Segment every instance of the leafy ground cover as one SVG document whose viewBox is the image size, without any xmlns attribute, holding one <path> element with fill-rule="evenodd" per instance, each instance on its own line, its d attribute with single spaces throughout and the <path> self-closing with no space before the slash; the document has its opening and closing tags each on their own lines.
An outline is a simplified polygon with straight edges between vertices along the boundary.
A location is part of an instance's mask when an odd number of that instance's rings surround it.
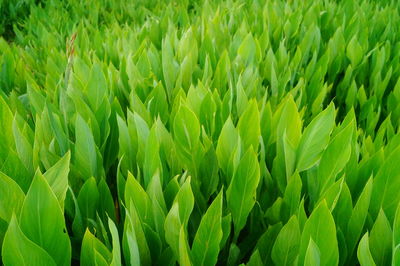
<svg viewBox="0 0 400 266">
<path fill-rule="evenodd" d="M 197 1 L 47 0 L 0 0 L 0 234 L 1 260 L 4 265 L 202 265 L 400 265 L 400 11 L 398 1 L 314 0 Z"/>
</svg>

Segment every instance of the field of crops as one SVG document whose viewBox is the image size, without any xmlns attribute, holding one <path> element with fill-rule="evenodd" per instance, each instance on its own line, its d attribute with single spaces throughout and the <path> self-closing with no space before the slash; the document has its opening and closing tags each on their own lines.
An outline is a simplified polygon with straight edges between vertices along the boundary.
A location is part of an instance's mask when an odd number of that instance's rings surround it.
<svg viewBox="0 0 400 266">
<path fill-rule="evenodd" d="M 157 0 L 139 1 L 115 0 L 0 0 L 0 227 L 1 265 L 154 265 L 361 265 L 400 265 L 400 4 L 395 1 L 353 0 L 215 0 Z"/>
</svg>

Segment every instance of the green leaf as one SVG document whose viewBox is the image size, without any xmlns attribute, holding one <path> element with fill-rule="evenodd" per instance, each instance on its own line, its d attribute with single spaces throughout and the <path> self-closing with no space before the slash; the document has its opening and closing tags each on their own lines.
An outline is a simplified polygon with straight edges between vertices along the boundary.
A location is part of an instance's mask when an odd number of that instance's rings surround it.
<svg viewBox="0 0 400 266">
<path fill-rule="evenodd" d="M 121 265 L 121 260 L 120 243 L 119 238 L 118 231 L 113 221 L 109 218 L 108 220 L 109 228 L 111 233 L 112 239 L 112 248 L 113 246 L 112 253 L 112 260 L 110 265 L 115 266 Z"/>
<path fill-rule="evenodd" d="M 94 236 L 87 228 L 82 241 L 82 244 L 80 258 L 80 262 L 82 266 L 108 266 L 112 259 L 112 254 L 101 241 Z"/>
<path fill-rule="evenodd" d="M 46 180 L 39 171 L 37 172 L 33 180 L 22 207 L 20 221 L 20 226 L 22 231 L 27 237 L 45 250 L 53 258 L 57 265 L 70 265 L 71 261 L 71 244 L 66 230 L 64 216 L 57 199 Z"/>
<path fill-rule="evenodd" d="M 394 253 L 393 256 L 393 260 L 399 260 L 400 258 L 399 256 L 400 254 L 395 254 L 398 253 L 398 249 L 397 249 L 400 245 L 400 203 L 397 208 L 397 209 L 395 217 L 393 224 L 393 245 L 392 245 Z"/>
<path fill-rule="evenodd" d="M 167 34 L 165 38 L 162 42 L 162 69 L 166 87 L 169 92 L 173 90 L 175 86 L 175 82 L 178 74 L 179 68 L 178 64 L 174 58 L 173 49 L 171 45 L 171 41 L 168 35 Z"/>
<path fill-rule="evenodd" d="M 135 177 L 128 171 L 128 175 L 125 186 L 125 191 L 124 195 L 125 203 L 129 207 L 128 203 L 132 202 L 142 222 L 149 222 L 152 216 L 151 213 L 151 203 L 149 197 L 143 188 L 139 183 Z"/>
<path fill-rule="evenodd" d="M 219 251 L 220 243 L 222 239 L 223 235 L 222 226 L 222 203 L 223 195 L 221 191 L 210 206 L 207 211 L 202 218 L 193 241 L 192 250 L 191 255 L 192 253 L 193 263 L 196 265 L 215 265 L 217 262 Z"/>
<path fill-rule="evenodd" d="M 135 237 L 138 244 L 138 249 L 140 261 L 141 265 L 150 265 L 152 260 L 150 253 L 149 247 L 147 241 L 144 231 L 142 223 L 132 201 L 132 199 L 128 204 L 128 208 L 126 209 L 125 230 L 124 234 L 127 238 L 127 241 L 129 241 L 129 238 L 133 238 Z M 135 258 L 136 251 L 129 249 L 129 255 L 130 261 L 137 261 L 137 258 Z M 126 245 L 124 251 L 126 259 L 126 255 L 127 257 Z M 134 246 L 135 242 L 128 244 Z"/>
<path fill-rule="evenodd" d="M 70 152 L 67 152 L 58 162 L 45 172 L 44 176 L 52 189 L 57 198 L 62 209 L 64 209 L 64 203 L 68 186 L 68 180 L 70 157 Z"/>
<path fill-rule="evenodd" d="M 132 220 L 128 212 L 125 219 L 124 228 L 124 230 L 122 244 L 123 252 L 125 261 L 128 265 L 128 263 L 133 266 L 139 266 L 140 264 L 140 259 L 141 259 L 139 251 L 139 244 L 137 241 L 137 239 L 135 231 Z"/>
<path fill-rule="evenodd" d="M 244 150 L 246 150 L 252 145 L 254 151 L 258 151 L 259 138 L 261 134 L 260 124 L 260 120 L 258 108 L 256 100 L 250 100 L 245 111 L 243 113 L 239 120 L 238 125 L 238 130 L 241 138 L 244 144 Z"/>
<path fill-rule="evenodd" d="M 97 162 L 96 147 L 92 133 L 89 127 L 79 114 L 76 119 L 75 128 L 76 141 L 75 146 L 75 164 L 80 172 L 82 173 L 82 179 L 86 180 L 91 177 L 97 177 L 98 170 L 97 167 Z"/>
<path fill-rule="evenodd" d="M 364 54 L 363 50 L 357 39 L 357 35 L 354 35 L 353 37 L 348 44 L 346 51 L 346 54 L 347 56 L 350 60 L 353 68 L 354 68 L 359 65 L 363 58 Z"/>
<path fill-rule="evenodd" d="M 300 243 L 300 236 L 301 238 L 299 224 L 296 216 L 292 216 L 287 223 L 281 230 L 278 235 L 273 246 L 271 255 L 273 262 L 277 265 L 293 265 L 298 254 Z"/>
<path fill-rule="evenodd" d="M 331 185 L 335 182 L 336 175 L 344 168 L 350 158 L 351 150 L 351 143 L 354 130 L 355 126 L 354 119 L 353 122 L 345 126 L 331 141 L 327 148 L 323 154 L 319 165 L 318 172 L 318 179 L 320 183 L 320 195 Z"/>
<path fill-rule="evenodd" d="M 195 114 L 187 106 L 181 105 L 178 110 L 174 119 L 173 128 L 176 145 L 177 149 L 183 157 L 185 159 L 185 163 L 189 165 L 192 163 L 194 153 L 198 148 L 199 139 L 200 135 L 200 125 L 198 120 Z"/>
<path fill-rule="evenodd" d="M 192 212 L 194 205 L 194 198 L 193 193 L 191 187 L 191 179 L 187 178 L 182 186 L 179 191 L 175 199 L 179 204 L 179 217 L 182 224 L 187 225 L 190 215 Z"/>
<path fill-rule="evenodd" d="M 320 264 L 320 257 L 321 255 L 318 247 L 311 237 L 310 236 L 310 240 L 306 252 L 304 265 L 311 266 L 319 266 Z"/>
<path fill-rule="evenodd" d="M 263 263 L 262 260 L 260 253 L 258 249 L 256 249 L 251 256 L 247 264 L 245 265 L 250 266 L 261 266 L 265 264 Z"/>
<path fill-rule="evenodd" d="M 383 164 L 380 168 L 374 179 L 374 183 L 373 187 L 372 194 L 373 201 L 371 201 L 370 211 L 373 218 L 377 216 L 381 208 L 384 210 L 387 217 L 390 222 L 393 222 L 397 206 L 400 200 L 400 193 L 398 193 L 400 189 L 400 169 L 398 166 L 400 159 L 400 145 L 385 159 Z"/>
<path fill-rule="evenodd" d="M 183 266 L 190 266 L 192 265 L 190 257 L 189 249 L 186 235 L 185 231 L 185 227 L 183 224 L 180 229 L 179 238 L 179 264 Z"/>
<path fill-rule="evenodd" d="M 314 240 L 316 245 L 319 247 L 320 253 L 321 265 L 337 265 L 339 261 L 338 247 L 336 235 L 336 230 L 335 223 L 325 201 L 322 201 L 314 210 L 311 215 L 306 222 L 302 233 L 301 240 L 298 262 L 300 266 L 305 262 L 305 258 L 310 238 Z"/>
<path fill-rule="evenodd" d="M 178 259 L 180 256 L 180 251 L 179 253 L 180 245 L 180 232 L 182 225 L 186 227 L 188 223 L 190 216 L 194 206 L 194 197 L 191 189 L 190 182 L 190 178 L 188 178 L 182 186 L 179 191 L 175 198 L 174 202 L 170 210 L 165 219 L 164 227 L 165 233 L 165 237 L 166 241 L 170 246 Z"/>
<path fill-rule="evenodd" d="M 369 240 L 368 233 L 367 231 L 361 239 L 358 246 L 357 255 L 359 262 L 361 266 L 374 266 L 376 265 L 370 251 L 369 246 Z"/>
<path fill-rule="evenodd" d="M 161 161 L 159 155 L 159 145 L 156 134 L 156 127 L 155 123 L 151 129 L 148 139 L 147 139 L 145 155 L 143 170 L 144 174 L 144 184 L 147 189 L 147 187 L 151 179 L 156 173 L 161 173 L 161 178 L 162 176 L 162 166 Z"/>
<path fill-rule="evenodd" d="M 55 266 L 57 265 L 55 261 L 46 251 L 25 236 L 21 230 L 18 224 L 16 217 L 12 216 L 11 220 L 6 233 L 4 239 L 2 250 L 2 260 L 5 266 L 22 265 L 42 265 Z"/>
<path fill-rule="evenodd" d="M 299 146 L 297 150 L 297 158 L 296 169 L 300 172 L 309 169 L 317 163 L 321 156 L 323 151 L 326 147 L 329 141 L 329 136 L 332 131 L 335 124 L 335 109 L 333 104 L 330 104 L 328 107 L 314 118 L 304 131 L 300 141 Z"/>
<path fill-rule="evenodd" d="M 0 218 L 7 222 L 9 222 L 14 212 L 18 217 L 19 215 L 24 201 L 25 195 L 21 189 L 15 181 L 0 171 Z"/>
<path fill-rule="evenodd" d="M 222 128 L 221 132 L 219 136 L 216 149 L 216 153 L 219 165 L 222 170 L 225 174 L 228 174 L 229 163 L 229 159 L 236 149 L 239 138 L 239 134 L 232 121 L 229 116 Z"/>
<path fill-rule="evenodd" d="M 228 206 L 232 214 L 232 218 L 235 226 L 235 236 L 237 237 L 245 225 L 247 218 L 255 203 L 256 191 L 259 183 L 260 175 L 259 162 L 258 164 L 257 156 L 252 147 L 250 147 L 241 159 L 230 184 L 227 190 L 227 198 Z"/>
<path fill-rule="evenodd" d="M 370 248 L 372 256 L 377 265 L 389 265 L 391 260 L 392 252 L 392 232 L 390 224 L 383 210 L 381 209 L 377 218 L 373 226 L 370 234 L 369 243 Z"/>
<path fill-rule="evenodd" d="M 85 221 L 84 221 L 87 227 L 88 224 L 88 220 L 91 219 L 95 219 L 99 201 L 100 200 L 100 196 L 98 190 L 94 177 L 90 177 L 92 178 L 87 179 L 80 191 L 77 199 L 79 206 L 80 211 Z"/>
<path fill-rule="evenodd" d="M 347 232 L 346 237 L 347 235 L 347 245 L 349 254 L 352 254 L 361 235 L 364 225 L 366 219 L 368 214 L 368 210 L 370 203 L 373 180 L 374 179 L 370 178 L 364 188 L 353 210 L 349 222 L 348 220 Z"/>
<path fill-rule="evenodd" d="M 94 111 L 98 110 L 107 92 L 107 84 L 106 79 L 101 69 L 101 67 L 98 63 L 94 63 L 90 72 L 88 81 L 87 88 L 88 99 L 92 109 Z"/>
<path fill-rule="evenodd" d="M 0 128 L 3 130 L 0 130 L 0 158 L 6 158 L 9 149 L 10 149 L 15 146 L 12 127 L 13 115 L 8 105 L 3 98 L 3 97 L 0 96 Z"/>
</svg>

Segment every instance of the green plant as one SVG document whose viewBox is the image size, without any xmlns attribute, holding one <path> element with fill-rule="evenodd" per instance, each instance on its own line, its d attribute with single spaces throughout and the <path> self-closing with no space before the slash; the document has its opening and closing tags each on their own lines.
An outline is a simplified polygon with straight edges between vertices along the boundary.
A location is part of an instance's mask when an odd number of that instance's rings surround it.
<svg viewBox="0 0 400 266">
<path fill-rule="evenodd" d="M 400 122 L 399 5 L 396 1 L 279 1 L 144 1 L 72 1 L 48 0 L 40 4 L 26 2 L 23 15 L 17 22 L 6 12 L 3 20 L 12 23 L 13 34 L 0 41 L 0 228 L 1 261 L 5 265 L 68 265 L 74 263 L 85 265 L 307 265 L 399 265 L 399 255 L 400 147 L 399 126 Z"/>
</svg>

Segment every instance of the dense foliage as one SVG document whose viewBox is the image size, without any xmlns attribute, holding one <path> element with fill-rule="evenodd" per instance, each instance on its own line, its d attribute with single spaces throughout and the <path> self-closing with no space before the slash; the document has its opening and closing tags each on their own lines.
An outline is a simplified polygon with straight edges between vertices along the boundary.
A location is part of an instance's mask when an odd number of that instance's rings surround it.
<svg viewBox="0 0 400 266">
<path fill-rule="evenodd" d="M 177 1 L 69 0 L 16 1 L 0 0 L 0 192 L 0 234 L 1 260 L 4 265 L 160 265 L 336 265 L 400 265 L 400 7 L 397 1 L 318 0 L 292 1 L 277 0 Z"/>
</svg>

